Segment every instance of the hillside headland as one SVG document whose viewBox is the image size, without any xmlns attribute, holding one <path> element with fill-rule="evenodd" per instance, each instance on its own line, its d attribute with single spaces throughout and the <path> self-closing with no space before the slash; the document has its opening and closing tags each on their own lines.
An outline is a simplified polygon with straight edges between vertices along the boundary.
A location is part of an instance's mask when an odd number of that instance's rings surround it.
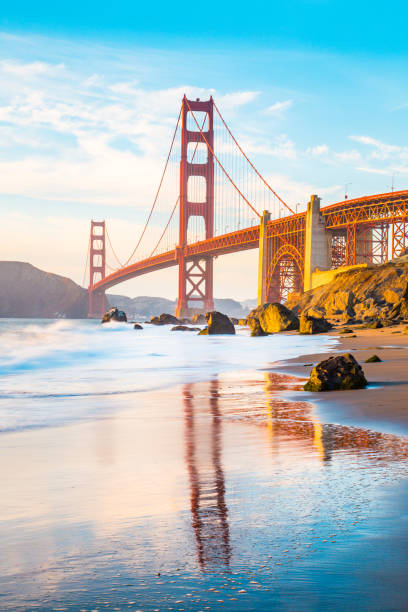
<svg viewBox="0 0 408 612">
<path fill-rule="evenodd" d="M 29 263 L 16 261 L 0 261 L 0 317 L 19 318 L 59 318 L 76 319 L 87 318 L 88 312 L 88 291 L 67 277 L 47 272 L 39 269 Z M 130 317 L 148 317 L 166 312 L 173 313 L 177 301 L 161 297 L 143 296 L 132 298 L 123 295 L 107 294 L 107 307 L 116 306 L 127 313 Z M 246 315 L 249 309 L 235 299 L 215 299 L 215 308 L 231 316 L 240 318 Z"/>
</svg>

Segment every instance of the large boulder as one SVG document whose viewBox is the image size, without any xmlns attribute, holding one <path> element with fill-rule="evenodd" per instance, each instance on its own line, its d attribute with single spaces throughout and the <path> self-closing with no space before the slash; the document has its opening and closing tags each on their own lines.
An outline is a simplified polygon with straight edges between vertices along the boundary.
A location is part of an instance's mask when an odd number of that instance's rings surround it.
<svg viewBox="0 0 408 612">
<path fill-rule="evenodd" d="M 229 317 L 217 311 L 211 311 L 206 313 L 205 318 L 206 316 L 207 327 L 199 332 L 199 336 L 200 335 L 232 334 L 231 335 L 235 334 L 235 330 L 234 326 L 230 320 Z"/>
<path fill-rule="evenodd" d="M 299 323 L 299 333 L 304 335 L 323 333 L 328 331 L 333 327 L 325 318 L 321 317 L 316 317 L 312 316 L 308 313 L 302 313 Z"/>
<path fill-rule="evenodd" d="M 339 356 L 334 356 L 322 361 L 311 370 L 309 381 L 304 386 L 304 390 L 318 392 L 324 391 L 357 389 L 366 388 L 367 382 L 364 373 L 361 367 L 350 352 Z"/>
<path fill-rule="evenodd" d="M 258 320 L 253 320 L 251 324 L 251 334 L 249 334 L 253 337 L 264 336 L 270 335 L 268 333 L 263 330 Z"/>
<path fill-rule="evenodd" d="M 124 311 L 119 310 L 117 307 L 114 307 L 110 309 L 103 315 L 101 322 L 102 323 L 106 323 L 112 321 L 123 322 L 127 322 L 127 317 Z"/>
<path fill-rule="evenodd" d="M 180 323 L 179 319 L 178 319 L 173 315 L 165 313 L 163 313 L 158 316 L 155 316 L 151 317 L 150 322 L 155 325 L 165 325 L 169 324 L 176 325 Z"/>
<path fill-rule="evenodd" d="M 248 325 L 253 329 L 257 326 L 257 320 L 265 333 L 275 333 L 279 332 L 299 329 L 299 319 L 293 312 L 280 303 L 266 303 L 251 311 L 248 316 L 247 321 Z"/>
</svg>

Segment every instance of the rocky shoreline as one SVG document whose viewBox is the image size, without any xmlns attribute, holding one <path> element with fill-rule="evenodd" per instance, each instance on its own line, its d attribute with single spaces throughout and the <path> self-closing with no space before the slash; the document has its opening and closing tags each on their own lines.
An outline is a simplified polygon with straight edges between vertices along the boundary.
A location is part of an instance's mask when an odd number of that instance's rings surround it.
<svg viewBox="0 0 408 612">
<path fill-rule="evenodd" d="M 408 404 L 407 400 L 408 384 L 408 337 L 405 333 L 405 323 L 389 328 L 371 329 L 353 325 L 352 330 L 356 333 L 344 335 L 338 330 L 325 334 L 336 338 L 338 342 L 329 352 L 316 354 L 305 354 L 301 357 L 273 364 L 272 371 L 297 376 L 302 379 L 309 377 L 313 368 L 322 360 L 345 353 L 351 353 L 362 366 L 368 382 L 367 388 L 343 391 L 339 390 L 328 393 L 312 393 L 301 390 L 295 394 L 300 400 L 311 401 L 329 421 L 341 424 L 365 427 L 389 433 L 408 436 Z M 379 362 L 366 362 L 374 353 L 382 360 Z"/>
</svg>

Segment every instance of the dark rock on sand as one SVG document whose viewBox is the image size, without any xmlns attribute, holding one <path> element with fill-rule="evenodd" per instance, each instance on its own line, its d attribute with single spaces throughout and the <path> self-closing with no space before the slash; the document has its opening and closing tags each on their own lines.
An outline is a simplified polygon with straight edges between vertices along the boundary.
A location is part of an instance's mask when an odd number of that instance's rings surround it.
<svg viewBox="0 0 408 612">
<path fill-rule="evenodd" d="M 119 310 L 117 307 L 114 307 L 110 309 L 103 315 L 101 322 L 102 323 L 106 323 L 111 321 L 122 322 L 127 322 L 127 317 L 124 311 Z"/>
<path fill-rule="evenodd" d="M 142 330 L 143 328 L 140 324 L 136 323 L 135 323 L 133 327 L 134 327 L 134 329 L 138 330 Z"/>
<path fill-rule="evenodd" d="M 299 323 L 299 334 L 314 334 L 323 333 L 329 331 L 333 326 L 323 317 L 316 317 L 312 316 L 307 313 L 302 313 Z"/>
<path fill-rule="evenodd" d="M 376 321 L 372 321 L 366 324 L 365 327 L 369 329 L 376 329 L 383 328 L 384 326 L 382 322 L 378 320 L 374 320 Z"/>
<path fill-rule="evenodd" d="M 382 362 L 382 360 L 378 357 L 379 356 L 375 354 L 365 360 L 365 363 L 371 363 Z"/>
<path fill-rule="evenodd" d="M 366 388 L 367 382 L 364 373 L 361 367 L 355 359 L 350 353 L 337 356 L 333 356 L 321 362 L 314 367 L 311 372 L 309 381 L 304 386 L 304 390 L 318 392 L 336 390 L 348 390 Z"/>
</svg>

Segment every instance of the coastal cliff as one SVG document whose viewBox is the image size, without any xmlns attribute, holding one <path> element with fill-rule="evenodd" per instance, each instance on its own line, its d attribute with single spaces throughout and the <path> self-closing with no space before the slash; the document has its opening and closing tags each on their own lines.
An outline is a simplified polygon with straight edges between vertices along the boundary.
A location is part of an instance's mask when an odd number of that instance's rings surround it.
<svg viewBox="0 0 408 612">
<path fill-rule="evenodd" d="M 351 269 L 339 274 L 329 283 L 302 294 L 294 293 L 289 295 L 286 306 L 296 312 L 307 312 L 313 316 L 323 316 L 338 322 L 345 322 L 350 319 L 360 320 L 364 322 L 380 318 L 385 319 L 392 318 L 396 306 L 404 299 L 408 280 L 408 256 L 403 257 L 380 265 L 371 265 L 367 267 Z"/>
</svg>

